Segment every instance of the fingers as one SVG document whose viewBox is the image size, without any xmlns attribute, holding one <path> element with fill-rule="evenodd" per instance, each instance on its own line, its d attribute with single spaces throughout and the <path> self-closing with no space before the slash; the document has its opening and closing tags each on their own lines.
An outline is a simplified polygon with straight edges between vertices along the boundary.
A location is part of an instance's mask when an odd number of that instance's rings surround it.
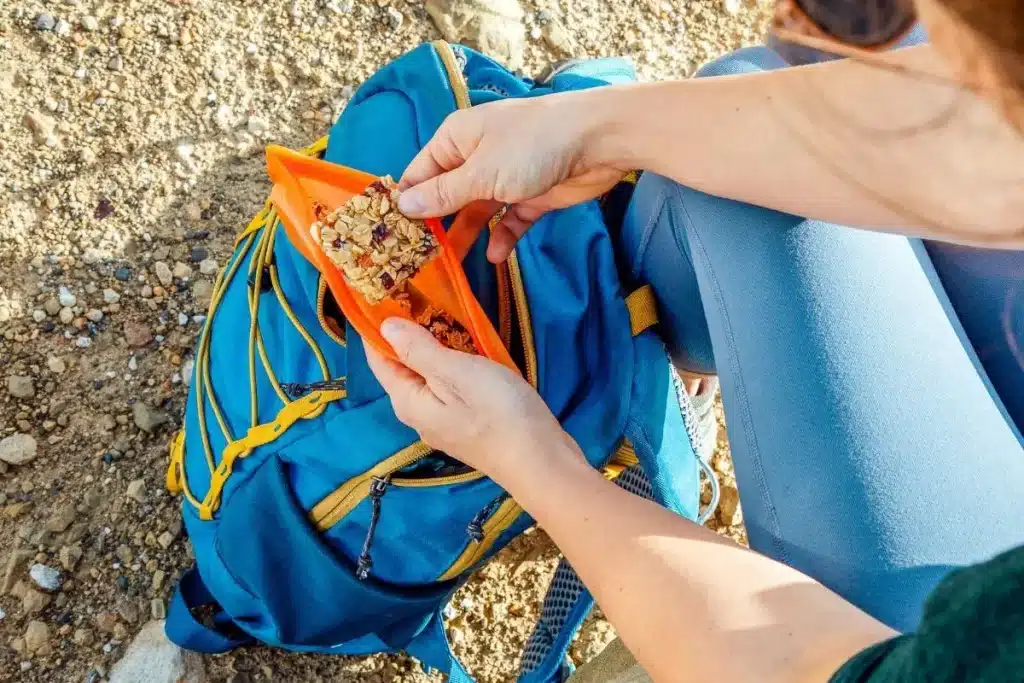
<svg viewBox="0 0 1024 683">
<path fill-rule="evenodd" d="M 484 192 L 480 192 L 473 181 L 471 171 L 467 164 L 429 178 L 402 191 L 399 197 L 399 208 L 402 213 L 412 218 L 423 218 L 440 217 L 453 214 L 474 200 L 483 199 L 493 199 Z"/>
<path fill-rule="evenodd" d="M 443 405 L 426 384 L 422 377 L 405 367 L 383 356 L 368 345 L 365 349 L 368 364 L 375 376 L 391 399 L 394 410 L 401 421 L 417 429 L 423 426 L 437 423 L 439 411 L 443 409 Z"/>
<path fill-rule="evenodd" d="M 548 211 L 541 205 L 535 204 L 535 200 L 524 202 L 510 206 L 501 220 L 493 229 L 488 246 L 487 257 L 489 261 L 496 264 L 504 262 L 508 257 L 517 242 L 533 224 L 537 220 Z"/>
<path fill-rule="evenodd" d="M 424 379 L 427 383 L 452 384 L 452 380 L 459 380 L 459 368 L 466 361 L 471 361 L 472 357 L 443 347 L 427 330 L 411 321 L 400 318 L 390 318 L 381 326 L 381 334 L 393 348 L 401 363 Z"/>
</svg>

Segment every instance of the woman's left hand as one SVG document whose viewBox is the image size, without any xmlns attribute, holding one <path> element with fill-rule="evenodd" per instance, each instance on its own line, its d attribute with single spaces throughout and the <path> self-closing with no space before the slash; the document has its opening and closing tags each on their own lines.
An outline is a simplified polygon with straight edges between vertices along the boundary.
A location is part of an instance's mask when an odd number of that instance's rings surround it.
<svg viewBox="0 0 1024 683">
<path fill-rule="evenodd" d="M 417 431 L 426 443 L 501 482 L 503 478 L 503 465 L 524 466 L 523 459 L 554 451 L 580 454 L 578 448 L 531 386 L 506 367 L 482 357 L 458 352 L 444 347 L 425 329 L 407 320 L 392 318 L 383 323 L 381 333 L 394 349 L 401 363 L 396 363 L 367 346 L 366 353 L 370 367 L 389 396 L 399 419 Z M 552 449 L 553 444 L 572 447 Z"/>
</svg>

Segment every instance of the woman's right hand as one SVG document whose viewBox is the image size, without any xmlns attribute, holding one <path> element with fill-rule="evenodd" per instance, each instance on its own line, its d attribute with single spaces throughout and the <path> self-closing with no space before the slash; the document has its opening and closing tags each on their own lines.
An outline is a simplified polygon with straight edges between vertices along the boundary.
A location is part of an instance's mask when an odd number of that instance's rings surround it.
<svg viewBox="0 0 1024 683">
<path fill-rule="evenodd" d="M 400 211 L 411 217 L 448 216 L 474 200 L 493 200 L 496 212 L 502 204 L 509 208 L 492 233 L 487 257 L 495 263 L 505 260 L 520 236 L 543 214 L 600 196 L 616 184 L 628 170 L 601 157 L 601 139 L 610 126 L 604 102 L 607 98 L 598 89 L 533 98 L 498 101 L 452 113 L 407 168 L 401 180 Z"/>
</svg>

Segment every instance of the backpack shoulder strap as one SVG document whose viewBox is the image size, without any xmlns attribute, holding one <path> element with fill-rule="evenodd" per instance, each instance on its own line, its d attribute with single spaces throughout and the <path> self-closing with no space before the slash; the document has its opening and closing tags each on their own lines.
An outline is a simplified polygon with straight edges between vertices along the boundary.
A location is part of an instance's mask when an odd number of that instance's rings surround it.
<svg viewBox="0 0 1024 683">
<path fill-rule="evenodd" d="M 194 651 L 210 654 L 223 653 L 255 641 L 238 629 L 210 593 L 196 569 L 192 568 L 183 575 L 171 599 L 165 624 L 165 632 L 169 640 L 179 646 Z M 205 606 L 214 608 L 213 626 L 207 626 L 197 620 L 190 610 Z"/>
</svg>

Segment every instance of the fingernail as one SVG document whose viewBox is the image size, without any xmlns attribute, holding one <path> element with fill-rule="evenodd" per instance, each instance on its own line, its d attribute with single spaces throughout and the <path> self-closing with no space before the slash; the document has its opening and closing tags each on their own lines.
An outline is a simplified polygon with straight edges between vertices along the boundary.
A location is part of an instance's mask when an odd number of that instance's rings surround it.
<svg viewBox="0 0 1024 683">
<path fill-rule="evenodd" d="M 398 207 L 401 212 L 407 214 L 419 214 L 424 210 L 425 205 L 420 192 L 413 189 L 402 192 L 399 196 Z"/>
<path fill-rule="evenodd" d="M 383 322 L 380 329 L 381 334 L 387 342 L 392 344 L 402 335 L 402 326 L 400 322 L 392 318 L 393 319 L 388 319 Z"/>
</svg>

